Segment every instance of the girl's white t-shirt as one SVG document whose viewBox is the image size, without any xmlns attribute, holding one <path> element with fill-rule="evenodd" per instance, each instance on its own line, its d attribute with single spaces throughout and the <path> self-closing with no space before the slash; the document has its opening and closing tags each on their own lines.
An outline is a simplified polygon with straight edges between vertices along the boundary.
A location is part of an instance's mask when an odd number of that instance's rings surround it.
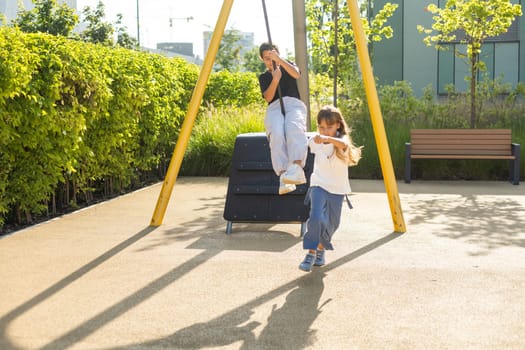
<svg viewBox="0 0 525 350">
<path fill-rule="evenodd" d="M 334 144 L 316 144 L 312 136 L 308 142 L 311 151 L 314 155 L 314 166 L 310 181 L 310 186 L 318 186 L 333 194 L 342 194 L 340 195 L 350 194 L 351 190 L 348 174 L 348 165 L 336 155 Z"/>
</svg>

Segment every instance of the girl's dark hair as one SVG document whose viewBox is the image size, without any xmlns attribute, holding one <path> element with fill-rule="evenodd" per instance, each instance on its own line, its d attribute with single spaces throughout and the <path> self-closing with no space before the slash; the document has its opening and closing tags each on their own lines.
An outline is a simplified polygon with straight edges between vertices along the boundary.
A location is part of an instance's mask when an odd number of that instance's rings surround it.
<svg viewBox="0 0 525 350">
<path fill-rule="evenodd" d="M 339 122 L 340 126 L 338 129 L 338 137 L 342 138 L 349 133 L 348 127 L 343 117 L 341 112 L 338 108 L 334 106 L 329 105 L 321 108 L 321 109 L 318 113 L 317 118 L 317 122 L 319 125 L 322 120 L 326 121 L 327 124 L 331 125 Z"/>
<path fill-rule="evenodd" d="M 262 43 L 259 48 L 259 54 L 262 59 L 263 56 L 263 52 L 266 51 L 276 50 L 278 54 L 279 52 L 279 50 L 277 46 L 276 45 L 265 42 L 266 43 Z"/>
<path fill-rule="evenodd" d="M 322 107 L 317 116 L 317 121 L 318 125 L 324 120 L 329 126 L 339 122 L 339 125 L 337 137 L 346 139 L 348 143 L 348 147 L 344 150 L 336 148 L 336 156 L 346 162 L 350 166 L 357 165 L 361 157 L 362 146 L 359 147 L 355 146 L 350 136 L 351 131 L 342 115 L 341 111 L 335 106 L 329 105 Z"/>
</svg>

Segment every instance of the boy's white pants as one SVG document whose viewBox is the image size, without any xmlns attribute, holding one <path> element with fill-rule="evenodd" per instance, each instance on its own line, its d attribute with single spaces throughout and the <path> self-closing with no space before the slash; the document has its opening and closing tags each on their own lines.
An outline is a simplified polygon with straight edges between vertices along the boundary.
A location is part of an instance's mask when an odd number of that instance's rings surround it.
<svg viewBox="0 0 525 350">
<path fill-rule="evenodd" d="M 302 101 L 298 99 L 286 96 L 283 100 L 286 115 L 282 116 L 280 101 L 276 100 L 268 106 L 264 122 L 267 136 L 269 141 L 273 169 L 278 176 L 282 173 L 287 170 L 288 166 L 296 160 L 301 160 L 303 168 L 306 162 L 307 152 L 306 121 L 306 107 Z"/>
</svg>

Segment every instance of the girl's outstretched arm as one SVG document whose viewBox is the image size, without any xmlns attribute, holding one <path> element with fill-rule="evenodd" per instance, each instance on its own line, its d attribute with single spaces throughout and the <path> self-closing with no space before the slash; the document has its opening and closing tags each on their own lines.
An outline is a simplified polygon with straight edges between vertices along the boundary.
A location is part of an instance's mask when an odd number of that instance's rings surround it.
<svg viewBox="0 0 525 350">
<path fill-rule="evenodd" d="M 340 138 L 332 137 L 318 134 L 314 136 L 314 142 L 319 144 L 322 143 L 330 143 L 334 145 L 334 147 L 338 148 L 342 150 L 346 150 L 349 145 L 348 139 L 346 137 L 342 138 Z"/>
</svg>

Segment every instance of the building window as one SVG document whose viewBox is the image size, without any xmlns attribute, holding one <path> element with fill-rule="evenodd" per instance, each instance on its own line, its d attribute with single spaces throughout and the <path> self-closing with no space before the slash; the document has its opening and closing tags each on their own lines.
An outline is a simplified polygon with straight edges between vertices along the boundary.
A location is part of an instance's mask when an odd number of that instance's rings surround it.
<svg viewBox="0 0 525 350">
<path fill-rule="evenodd" d="M 501 79 L 503 83 L 509 83 L 512 87 L 516 87 L 519 79 L 519 42 L 496 42 L 483 43 L 480 59 L 486 64 L 486 70 L 478 72 L 478 82 L 484 78 L 491 79 Z M 451 43 L 445 45 L 447 50 L 438 50 L 438 94 L 447 94 L 447 86 L 452 85 L 455 91 L 460 92 L 468 90 L 468 82 L 464 79 L 470 76 L 470 63 L 467 58 L 459 58 L 454 53 L 456 50 L 466 55 L 466 45 L 462 44 Z"/>
<path fill-rule="evenodd" d="M 489 79 L 501 78 L 504 83 L 509 83 L 514 87 L 517 85 L 519 77 L 519 51 L 520 47 L 519 34 L 520 17 L 517 17 L 509 28 L 507 32 L 495 37 L 490 37 L 485 40 L 482 48 L 480 58 L 486 65 L 486 71 L 478 72 L 478 81 L 486 77 Z M 456 40 L 449 42 L 441 43 L 447 50 L 438 50 L 438 94 L 447 94 L 447 86 L 452 85 L 457 92 L 468 91 L 468 82 L 464 79 L 470 76 L 470 63 L 467 58 L 459 58 L 454 54 L 456 51 L 466 55 L 466 45 L 460 42 L 465 39 L 465 34 L 459 30 L 456 34 Z M 438 5 L 442 9 L 446 3 L 446 0 L 439 0 Z"/>
</svg>

